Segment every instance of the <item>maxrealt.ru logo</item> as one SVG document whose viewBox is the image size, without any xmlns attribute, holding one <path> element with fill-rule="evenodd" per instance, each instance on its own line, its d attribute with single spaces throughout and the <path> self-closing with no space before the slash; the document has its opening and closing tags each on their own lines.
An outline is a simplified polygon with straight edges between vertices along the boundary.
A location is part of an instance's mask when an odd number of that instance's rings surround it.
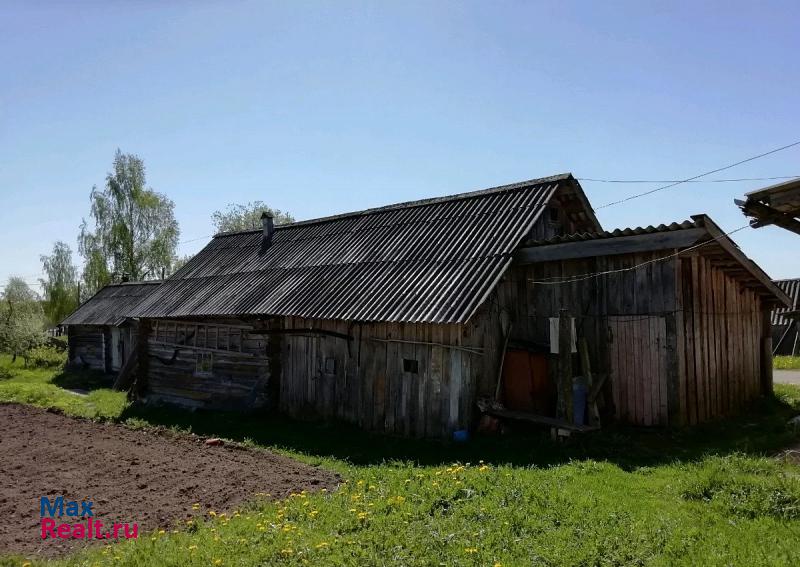
<svg viewBox="0 0 800 567">
<path fill-rule="evenodd" d="M 127 539 L 138 538 L 138 523 L 114 523 L 104 530 L 104 523 L 94 518 L 93 502 L 89 499 L 81 501 L 65 500 L 63 496 L 59 496 L 52 500 L 44 496 L 40 498 L 41 539 L 53 538 L 66 539 L 118 539 L 123 537 Z M 61 521 L 65 516 L 74 522 Z"/>
</svg>

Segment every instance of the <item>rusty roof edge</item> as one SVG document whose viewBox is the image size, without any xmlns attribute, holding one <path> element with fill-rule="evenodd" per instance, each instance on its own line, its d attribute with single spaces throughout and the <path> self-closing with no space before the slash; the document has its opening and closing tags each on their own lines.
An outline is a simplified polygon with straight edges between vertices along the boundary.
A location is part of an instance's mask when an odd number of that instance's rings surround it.
<svg viewBox="0 0 800 567">
<path fill-rule="evenodd" d="M 461 193 L 398 203 L 322 217 L 278 225 L 275 226 L 275 230 L 328 222 L 346 218 L 417 207 L 440 203 L 455 201 L 537 186 L 569 180 L 573 180 L 577 185 L 581 198 L 589 203 L 582 189 L 570 172 L 550 176 Z M 222 232 L 215 234 L 213 238 L 232 236 L 243 234 L 263 232 L 261 228 L 247 230 Z M 595 222 L 597 220 L 592 209 L 587 208 Z"/>
</svg>

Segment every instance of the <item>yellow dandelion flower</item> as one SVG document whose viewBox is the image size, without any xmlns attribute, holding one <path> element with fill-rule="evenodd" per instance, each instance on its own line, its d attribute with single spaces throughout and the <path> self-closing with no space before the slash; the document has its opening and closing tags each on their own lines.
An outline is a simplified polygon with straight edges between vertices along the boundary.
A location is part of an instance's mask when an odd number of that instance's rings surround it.
<svg viewBox="0 0 800 567">
<path fill-rule="evenodd" d="M 468 547 L 464 549 L 465 552 L 469 554 L 474 554 L 478 552 L 478 548 L 474 547 Z"/>
<path fill-rule="evenodd" d="M 189 547 L 188 545 L 188 550 L 191 551 L 196 550 L 198 546 L 196 545 L 190 545 Z"/>
<path fill-rule="evenodd" d="M 325 548 L 329 546 L 330 545 L 326 542 L 321 542 L 315 546 L 318 549 Z"/>
<path fill-rule="evenodd" d="M 221 559 L 215 559 L 213 563 L 214 565 L 218 566 L 223 564 L 223 560 Z"/>
<path fill-rule="evenodd" d="M 294 553 L 293 549 L 289 548 L 285 548 L 281 550 L 281 553 L 284 555 L 291 555 Z"/>
<path fill-rule="evenodd" d="M 199 503 L 195 503 L 192 505 L 192 509 L 195 510 L 199 509 L 200 508 L 200 504 Z"/>
<path fill-rule="evenodd" d="M 217 513 L 213 510 L 209 510 L 208 513 L 209 516 L 216 517 L 217 515 Z"/>
<path fill-rule="evenodd" d="M 158 532 L 159 535 L 164 535 L 166 533 L 164 529 L 160 529 Z"/>
</svg>

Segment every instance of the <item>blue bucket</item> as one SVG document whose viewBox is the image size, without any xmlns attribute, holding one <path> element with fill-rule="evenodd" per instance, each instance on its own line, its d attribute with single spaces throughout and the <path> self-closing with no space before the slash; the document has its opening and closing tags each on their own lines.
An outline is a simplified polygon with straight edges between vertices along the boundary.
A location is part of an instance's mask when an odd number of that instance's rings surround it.
<svg viewBox="0 0 800 567">
<path fill-rule="evenodd" d="M 467 429 L 454 431 L 452 436 L 454 441 L 460 443 L 466 443 L 469 439 L 469 431 Z"/>
</svg>

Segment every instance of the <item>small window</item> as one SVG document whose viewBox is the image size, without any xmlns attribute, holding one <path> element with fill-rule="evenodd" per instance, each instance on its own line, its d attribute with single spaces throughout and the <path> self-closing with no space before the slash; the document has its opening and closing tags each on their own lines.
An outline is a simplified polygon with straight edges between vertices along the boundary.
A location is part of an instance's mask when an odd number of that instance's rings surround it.
<svg viewBox="0 0 800 567">
<path fill-rule="evenodd" d="M 196 353 L 196 359 L 195 376 L 213 376 L 213 353 L 209 352 L 200 351 Z"/>
<path fill-rule="evenodd" d="M 418 360 L 414 359 L 407 359 L 403 358 L 403 371 L 409 373 L 418 374 Z"/>
<path fill-rule="evenodd" d="M 327 374 L 336 374 L 336 363 L 335 358 L 331 357 L 325 357 L 324 372 Z"/>
<path fill-rule="evenodd" d="M 550 222 L 554 222 L 555 223 L 559 222 L 559 209 L 552 207 L 550 208 L 549 209 L 549 218 Z"/>
</svg>

